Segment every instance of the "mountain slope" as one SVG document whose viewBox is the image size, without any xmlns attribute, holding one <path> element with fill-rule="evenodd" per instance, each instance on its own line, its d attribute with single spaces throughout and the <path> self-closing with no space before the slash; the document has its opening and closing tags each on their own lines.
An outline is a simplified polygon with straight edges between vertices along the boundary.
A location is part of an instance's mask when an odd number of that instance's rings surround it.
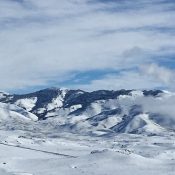
<svg viewBox="0 0 175 175">
<path fill-rule="evenodd" d="M 0 93 L 0 102 L 8 104 L 13 104 L 23 110 L 22 115 L 29 119 L 29 114 L 32 114 L 40 120 L 39 124 L 42 125 L 49 124 L 51 128 L 56 130 L 74 132 L 84 134 L 96 134 L 101 135 L 109 133 L 135 133 L 139 134 L 143 133 L 152 134 L 158 134 L 166 131 L 175 129 L 175 119 L 167 113 L 160 111 L 158 107 L 164 104 L 164 100 L 169 101 L 174 98 L 174 94 L 158 90 L 143 90 L 145 91 L 127 90 L 111 91 L 103 90 L 91 92 L 87 92 L 80 90 L 72 90 L 64 89 L 50 88 L 28 94 L 20 95 L 12 95 L 4 93 Z M 155 109 L 153 110 L 153 105 Z"/>
<path fill-rule="evenodd" d="M 10 104 L 0 103 L 0 119 L 1 123 L 3 121 L 13 120 L 32 121 L 37 121 L 38 119 L 39 118 L 35 115 L 25 110 L 24 109 L 12 104 Z"/>
</svg>

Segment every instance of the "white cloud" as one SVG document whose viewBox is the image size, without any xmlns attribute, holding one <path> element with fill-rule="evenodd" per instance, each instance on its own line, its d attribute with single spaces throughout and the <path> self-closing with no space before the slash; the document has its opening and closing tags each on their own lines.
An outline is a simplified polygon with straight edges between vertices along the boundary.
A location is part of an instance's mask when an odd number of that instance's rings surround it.
<svg viewBox="0 0 175 175">
<path fill-rule="evenodd" d="M 83 89 L 89 90 L 108 89 L 112 89 L 110 90 L 117 89 L 151 89 L 151 88 L 155 89 L 162 88 L 167 88 L 170 90 L 174 90 L 175 78 L 175 73 L 174 71 L 169 69 L 162 66 L 159 66 L 155 64 L 146 64 L 148 65 L 144 65 L 140 66 L 138 70 L 125 70 L 115 74 L 109 74 L 106 76 L 102 78 L 97 80 L 93 80 L 89 83 L 82 85 L 77 85 L 80 87 Z M 75 87 L 78 88 L 77 86 Z"/>
<path fill-rule="evenodd" d="M 169 96 L 168 96 L 162 99 L 156 99 L 152 97 L 142 98 L 140 98 L 136 99 L 136 103 L 141 104 L 143 106 L 144 112 L 148 112 L 153 113 L 162 114 L 166 116 L 164 117 L 170 117 L 175 119 L 175 114 L 174 116 L 175 110 L 174 106 L 175 102 L 175 96 L 173 95 Z"/>
<path fill-rule="evenodd" d="M 152 1 L 143 0 L 145 8 L 135 9 L 134 5 L 139 6 L 139 1 L 135 4 L 129 3 L 122 6 L 118 4 L 93 3 L 86 0 L 25 0 L 21 1 L 7 0 L 0 0 L 0 80 L 1 78 L 0 88 L 5 89 L 47 84 L 47 80 L 55 80 L 55 77 L 61 81 L 73 71 L 81 71 L 110 68 L 114 69 L 131 68 L 154 60 L 149 56 L 145 60 L 145 56 L 158 53 L 162 47 L 175 47 L 175 38 L 168 33 L 155 30 L 147 30 L 147 26 L 153 27 L 159 27 L 163 26 L 170 27 L 174 27 L 173 21 L 175 16 L 175 12 L 166 9 L 171 5 L 166 5 L 159 3 L 147 3 Z M 128 10 L 125 10 L 125 6 L 129 7 Z M 110 10 L 116 8 L 115 12 Z M 151 84 L 144 85 L 151 87 Z"/>
<path fill-rule="evenodd" d="M 173 83 L 174 85 L 175 73 L 174 71 L 169 69 L 162 66 L 159 66 L 155 64 L 150 64 L 148 65 L 142 65 L 140 68 L 143 73 L 147 75 L 164 83 L 168 85 L 168 84 L 172 84 Z"/>
</svg>

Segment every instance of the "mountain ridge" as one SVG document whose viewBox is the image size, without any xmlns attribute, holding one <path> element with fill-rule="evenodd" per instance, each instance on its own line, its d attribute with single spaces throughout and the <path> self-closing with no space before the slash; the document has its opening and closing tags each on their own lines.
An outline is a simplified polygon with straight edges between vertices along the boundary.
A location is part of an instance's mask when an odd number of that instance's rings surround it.
<svg viewBox="0 0 175 175">
<path fill-rule="evenodd" d="M 165 116 L 165 114 L 158 113 L 159 111 L 154 112 L 149 111 L 152 109 L 145 109 L 145 101 L 150 100 L 154 103 L 161 102 L 169 96 L 174 96 L 174 94 L 172 93 L 160 90 L 126 90 L 124 89 L 116 91 L 112 90 L 100 90 L 96 91 L 88 92 L 78 89 L 79 90 L 74 90 L 59 88 L 49 88 L 31 93 L 19 95 L 12 95 L 5 93 L 0 93 L 0 103 L 5 103 L 11 105 L 15 105 L 29 113 L 30 113 L 37 117 L 40 123 L 50 123 L 54 129 L 55 127 L 60 131 L 65 131 L 81 133 L 101 134 L 112 133 L 110 132 L 119 133 L 126 133 L 124 132 L 142 134 L 140 133 L 157 134 L 169 129 L 174 130 L 175 128 L 172 124 L 169 128 L 169 125 L 166 123 L 175 123 L 175 119 L 170 117 Z"/>
</svg>

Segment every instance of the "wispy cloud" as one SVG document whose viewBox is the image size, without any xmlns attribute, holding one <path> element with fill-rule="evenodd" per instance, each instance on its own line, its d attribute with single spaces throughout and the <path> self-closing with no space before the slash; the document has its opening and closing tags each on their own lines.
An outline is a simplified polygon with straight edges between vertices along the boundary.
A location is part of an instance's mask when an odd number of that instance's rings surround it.
<svg viewBox="0 0 175 175">
<path fill-rule="evenodd" d="M 94 79 L 91 81 L 89 81 L 80 85 L 75 85 L 74 84 L 75 88 L 81 87 L 82 89 L 91 90 L 95 90 L 99 89 L 99 87 L 102 89 L 112 89 L 110 90 L 119 89 L 126 89 L 124 88 L 131 89 L 152 89 L 150 88 L 156 89 L 163 88 L 167 88 L 170 90 L 174 90 L 175 86 L 174 87 L 175 81 L 175 71 L 162 66 L 157 65 L 152 63 L 153 64 L 148 64 L 142 65 L 133 69 L 120 70 L 119 72 L 108 73 L 108 74 L 102 77 Z"/>
<path fill-rule="evenodd" d="M 144 65 L 140 67 L 141 71 L 146 75 L 150 77 L 154 77 L 153 78 L 158 80 L 164 83 L 164 84 L 171 85 L 169 84 L 174 84 L 175 74 L 175 72 L 172 70 L 166 68 L 162 66 L 159 66 L 155 64 L 151 64 L 149 65 Z"/>
<path fill-rule="evenodd" d="M 175 30 L 175 24 L 172 22 L 175 17 L 175 5 L 174 1 L 157 0 L 153 2 L 151 0 L 135 1 L 134 2 L 126 0 L 122 1 L 118 0 L 109 1 L 101 0 L 94 1 L 86 0 L 26 0 L 0 0 L 0 42 L 3 43 L 0 47 L 0 88 L 5 89 L 34 86 L 39 85 L 47 85 L 48 82 L 57 80 L 58 86 L 63 84 L 61 82 L 68 80 L 72 77 L 72 72 L 79 72 L 110 69 L 119 71 L 123 69 L 130 69 L 138 67 L 143 64 L 159 63 L 163 58 L 166 62 L 166 56 L 171 53 L 173 63 L 173 59 L 175 43 L 175 37 L 173 34 Z M 112 88 L 134 88 L 135 83 L 129 87 L 127 83 L 122 82 L 123 77 L 127 81 L 134 79 L 139 79 L 140 75 L 139 70 L 137 70 L 129 76 L 129 71 L 125 74 L 122 72 L 115 77 L 113 75 L 106 75 L 99 80 L 91 80 L 96 81 L 102 81 L 109 76 L 122 84 Z M 164 82 L 158 82 L 152 79 L 143 84 L 146 87 L 164 86 Z M 93 82 L 91 88 L 101 88 L 101 86 Z M 153 75 L 145 73 L 148 78 Z"/>
</svg>

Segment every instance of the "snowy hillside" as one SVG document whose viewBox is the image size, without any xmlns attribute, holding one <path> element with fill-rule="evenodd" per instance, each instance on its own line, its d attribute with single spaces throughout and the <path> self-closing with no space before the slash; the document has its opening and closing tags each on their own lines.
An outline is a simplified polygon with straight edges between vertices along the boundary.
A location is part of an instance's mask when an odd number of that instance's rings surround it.
<svg viewBox="0 0 175 175">
<path fill-rule="evenodd" d="M 10 104 L 0 103 L 0 120 L 1 122 L 5 121 L 6 122 L 12 120 L 10 121 L 16 120 L 16 122 L 21 121 L 37 121 L 38 119 L 39 118 L 35 115 L 15 105 Z"/>
<path fill-rule="evenodd" d="M 91 92 L 87 92 L 80 90 L 72 90 L 64 89 L 50 88 L 28 94 L 20 95 L 13 95 L 1 93 L 0 100 L 2 104 L 12 104 L 20 108 L 11 111 L 12 107 L 8 107 L 10 114 L 19 111 L 19 118 L 21 118 L 21 113 L 27 119 L 31 118 L 36 120 L 38 117 L 39 121 L 36 125 L 50 125 L 49 129 L 59 130 L 59 132 L 65 131 L 75 133 L 98 135 L 103 135 L 115 133 L 125 133 L 142 134 L 142 133 L 151 135 L 154 134 L 160 134 L 169 131 L 175 130 L 175 117 L 168 111 L 173 109 L 173 100 L 175 96 L 173 93 L 157 90 L 144 91 L 128 90 L 111 91 L 103 90 Z M 161 110 L 164 106 L 168 109 Z M 6 114 L 2 114 L 2 116 L 7 116 Z"/>
</svg>

